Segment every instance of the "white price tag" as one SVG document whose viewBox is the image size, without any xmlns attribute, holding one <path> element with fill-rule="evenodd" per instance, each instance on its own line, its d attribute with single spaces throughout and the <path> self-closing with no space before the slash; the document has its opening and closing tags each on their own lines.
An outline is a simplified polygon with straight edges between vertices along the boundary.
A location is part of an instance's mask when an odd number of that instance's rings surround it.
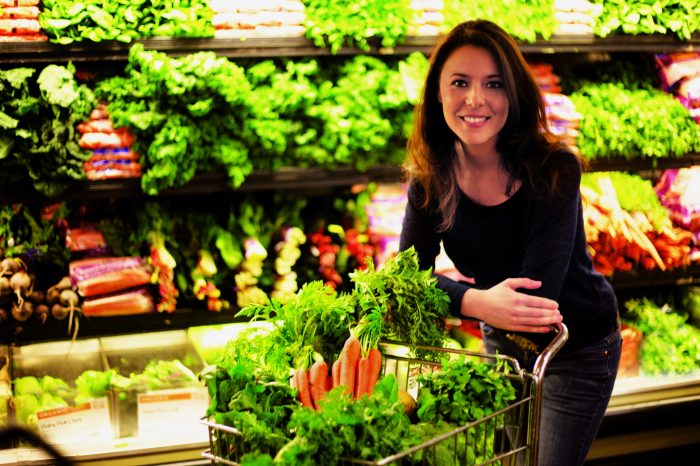
<svg viewBox="0 0 700 466">
<path fill-rule="evenodd" d="M 113 439 L 114 435 L 110 418 L 109 405 L 106 397 L 102 397 L 83 404 L 71 407 L 61 407 L 37 412 L 38 426 L 41 433 L 54 443 L 66 443 L 83 442 L 87 440 L 108 440 Z"/>
<path fill-rule="evenodd" d="M 137 395 L 139 436 L 145 437 L 162 436 L 193 437 L 206 439 L 208 434 L 205 426 L 201 424 L 200 420 L 207 410 L 209 403 L 209 396 L 206 388 L 189 388 L 165 390 L 142 393 Z"/>
</svg>

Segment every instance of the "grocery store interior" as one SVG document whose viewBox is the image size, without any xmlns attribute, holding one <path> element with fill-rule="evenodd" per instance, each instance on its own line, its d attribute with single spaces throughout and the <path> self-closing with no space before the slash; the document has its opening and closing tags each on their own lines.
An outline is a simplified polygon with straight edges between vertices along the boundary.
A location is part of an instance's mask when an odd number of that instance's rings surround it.
<svg viewBox="0 0 700 466">
<path fill-rule="evenodd" d="M 398 249 L 407 191 L 401 166 L 433 45 L 454 26 L 473 17 L 494 20 L 515 38 L 543 94 L 550 130 L 588 163 L 580 185 L 587 244 L 594 266 L 615 289 L 622 323 L 623 350 L 612 398 L 585 466 L 686 464 L 700 453 L 700 1 L 577 0 L 0 0 L 0 465 L 390 464 L 381 460 L 398 454 L 391 464 L 514 464 L 517 456 L 532 465 L 538 412 L 538 377 L 504 359 L 486 356 L 477 322 L 444 317 L 446 305 L 430 271 L 418 270 L 416 256 Z M 491 381 L 486 396 L 461 397 L 466 406 L 449 425 L 441 412 L 456 411 L 427 391 L 448 366 Z M 348 353 L 350 330 L 361 338 L 362 363 L 377 371 L 367 383 L 349 395 L 337 387 L 332 365 Z M 459 274 L 442 250 L 433 272 Z"/>
</svg>

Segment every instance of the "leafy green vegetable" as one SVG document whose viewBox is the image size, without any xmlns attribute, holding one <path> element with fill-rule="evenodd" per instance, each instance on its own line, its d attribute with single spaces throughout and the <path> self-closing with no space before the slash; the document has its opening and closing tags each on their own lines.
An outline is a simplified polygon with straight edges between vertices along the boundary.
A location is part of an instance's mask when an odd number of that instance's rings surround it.
<svg viewBox="0 0 700 466">
<path fill-rule="evenodd" d="M 689 112 L 680 102 L 667 93 L 654 89 L 627 89 L 617 83 L 586 84 L 570 96 L 577 109 L 584 117 L 580 124 L 577 144 L 582 154 L 589 159 L 619 157 L 629 159 L 640 157 L 658 158 L 665 157 L 680 157 L 700 150 L 700 126 L 694 121 Z"/>
<path fill-rule="evenodd" d="M 592 0 L 592 2 L 603 5 L 602 14 L 597 18 L 594 29 L 596 35 L 603 37 L 616 33 L 631 34 L 663 34 L 674 33 L 680 39 L 689 40 L 694 32 L 700 30 L 700 4 L 694 1 L 676 0 Z"/>
<path fill-rule="evenodd" d="M 279 451 L 274 459 L 281 464 L 318 464 L 331 465 L 340 464 L 342 458 L 350 458 L 364 460 L 376 460 L 403 450 L 416 444 L 417 439 L 410 428 L 410 421 L 403 411 L 403 405 L 397 400 L 392 400 L 386 397 L 386 392 L 393 393 L 393 389 L 381 390 L 355 400 L 344 395 L 341 386 L 328 392 L 325 400 L 321 402 L 322 410 L 297 409 L 293 414 L 288 428 L 295 432 L 294 438 Z M 391 378 L 386 383 L 396 385 L 396 380 Z"/>
<path fill-rule="evenodd" d="M 73 76 L 74 68 L 71 64 L 67 66 L 49 65 L 39 72 L 35 80 L 36 70 L 28 68 L 0 71 L 0 91 L 4 95 L 0 107 L 0 181 L 17 183 L 30 180 L 39 192 L 49 197 L 57 195 L 76 180 L 84 179 L 83 164 L 91 153 L 79 147 L 75 126 L 88 117 L 95 104 L 94 96 L 86 86 L 77 84 Z"/>
<path fill-rule="evenodd" d="M 380 270 L 376 270 L 372 261 L 368 263 L 367 269 L 354 271 L 349 275 L 354 284 L 353 295 L 355 299 L 359 319 L 368 319 L 375 322 L 381 321 L 383 326 L 381 333 L 383 338 L 394 339 L 409 345 L 417 344 L 441 347 L 446 336 L 445 327 L 445 318 L 449 316 L 449 297 L 445 292 L 437 287 L 437 281 L 430 270 L 419 270 L 417 254 L 414 248 L 409 248 L 388 260 Z"/>
<path fill-rule="evenodd" d="M 214 28 L 211 22 L 214 13 L 206 0 L 146 0 L 107 2 L 100 0 L 44 0 L 42 11 L 39 16 L 40 25 L 49 37 L 50 41 L 62 44 L 68 44 L 85 40 L 95 42 L 114 40 L 128 43 L 135 39 L 157 36 L 186 37 L 213 37 Z"/>
<path fill-rule="evenodd" d="M 675 312 L 668 306 L 660 307 L 647 298 L 628 300 L 625 304 L 626 313 L 623 317 L 626 323 L 638 329 L 642 333 L 643 338 L 640 350 L 640 365 L 643 372 L 650 375 L 658 374 L 689 373 L 700 368 L 700 329 L 686 323 L 686 318 Z"/>
<path fill-rule="evenodd" d="M 313 41 L 316 46 L 323 47 L 330 46 L 331 52 L 335 54 L 344 46 L 355 46 L 366 51 L 370 50 L 370 40 L 375 39 L 379 40 L 382 47 L 393 47 L 402 41 L 406 36 L 416 16 L 416 11 L 411 8 L 410 3 L 403 0 L 362 0 L 351 2 L 343 0 L 303 0 L 305 7 L 305 22 L 306 36 Z"/>
<path fill-rule="evenodd" d="M 558 23 L 555 18 L 552 0 L 508 0 L 504 1 L 480 0 L 445 0 L 444 14 L 445 20 L 442 25 L 443 30 L 446 31 L 467 20 L 479 18 L 487 19 L 498 23 L 515 38 L 529 42 L 535 42 L 538 36 L 547 39 L 551 37 Z"/>
<path fill-rule="evenodd" d="M 349 328 L 353 321 L 353 301 L 351 296 L 342 294 L 338 295 L 335 290 L 324 285 L 322 281 L 313 281 L 305 284 L 293 298 L 283 304 L 273 298 L 263 305 L 250 305 L 241 310 L 237 315 L 248 317 L 255 321 L 264 320 L 273 324 L 273 330 L 264 337 L 271 342 L 267 353 L 259 355 L 263 367 L 267 367 L 280 378 L 285 378 L 291 369 L 302 368 L 309 369 L 313 363 L 317 354 L 321 355 L 325 361 L 333 361 L 342 348 L 343 344 L 349 335 Z"/>
<path fill-rule="evenodd" d="M 136 136 L 135 149 L 140 153 L 145 172 L 142 177 L 142 189 L 149 194 L 155 194 L 166 188 L 186 184 L 199 169 L 212 172 L 223 166 L 228 175 L 233 188 L 238 187 L 252 170 L 252 165 L 248 158 L 248 148 L 255 144 L 245 129 L 248 112 L 246 100 L 251 90 L 242 68 L 212 52 L 200 52 L 177 59 L 167 57 L 164 53 L 145 50 L 142 44 L 134 44 L 130 49 L 129 60 L 124 77 L 119 76 L 100 81 L 95 88 L 96 95 L 107 102 L 111 120 L 116 127 L 134 128 Z"/>
<path fill-rule="evenodd" d="M 515 399 L 515 388 L 505 374 L 507 370 L 506 362 L 498 361 L 494 363 L 480 362 L 466 357 L 450 359 L 443 359 L 441 369 L 436 372 L 418 375 L 419 389 L 417 401 L 418 405 L 417 415 L 421 422 L 437 422 L 442 421 L 462 425 L 477 420 L 506 407 Z"/>
</svg>

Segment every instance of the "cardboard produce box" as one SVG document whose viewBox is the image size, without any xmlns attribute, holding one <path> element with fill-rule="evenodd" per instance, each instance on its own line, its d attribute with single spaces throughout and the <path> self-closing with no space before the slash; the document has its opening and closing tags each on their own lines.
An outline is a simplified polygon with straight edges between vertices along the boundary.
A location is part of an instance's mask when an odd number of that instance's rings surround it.
<svg viewBox="0 0 700 466">
<path fill-rule="evenodd" d="M 38 431 L 51 443 L 63 445 L 65 444 L 114 439 L 114 429 L 110 413 L 109 376 L 105 369 L 97 338 L 73 342 L 67 341 L 34 344 L 13 348 L 12 357 L 12 421 Z"/>
<path fill-rule="evenodd" d="M 107 366 L 118 373 L 112 378 L 113 414 L 119 437 L 166 438 L 171 440 L 175 437 L 190 440 L 207 440 L 206 428 L 199 422 L 210 403 L 206 386 L 196 377 L 204 367 L 204 363 L 189 340 L 186 331 L 182 330 L 100 338 L 100 342 Z"/>
</svg>

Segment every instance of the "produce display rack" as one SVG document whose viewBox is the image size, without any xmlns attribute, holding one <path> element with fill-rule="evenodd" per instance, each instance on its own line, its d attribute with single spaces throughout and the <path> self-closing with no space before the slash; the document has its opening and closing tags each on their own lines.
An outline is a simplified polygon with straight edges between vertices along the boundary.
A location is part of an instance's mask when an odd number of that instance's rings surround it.
<svg viewBox="0 0 700 466">
<path fill-rule="evenodd" d="M 318 168 L 305 168 L 287 167 L 275 170 L 257 170 L 250 174 L 236 192 L 248 192 L 278 190 L 292 191 L 299 190 L 307 192 L 351 186 L 357 184 L 402 182 L 404 179 L 401 167 L 393 165 L 376 165 L 361 171 L 352 167 Z M 146 197 L 139 178 L 118 179 L 76 182 L 55 198 L 63 200 L 98 199 L 110 199 L 130 197 Z M 688 154 L 678 158 L 644 159 L 601 159 L 589 161 L 588 171 L 615 171 L 658 172 L 670 168 L 681 168 L 700 164 L 700 154 Z M 232 192 L 229 179 L 222 173 L 197 173 L 190 182 L 182 186 L 163 190 L 157 196 L 181 196 Z M 3 192 L 3 198 L 15 201 L 35 201 L 42 196 L 30 186 L 22 185 L 10 185 Z"/>
<path fill-rule="evenodd" d="M 418 389 L 417 375 L 434 372 L 440 369 L 440 363 L 398 355 L 410 350 L 422 350 L 441 357 L 448 357 L 452 354 L 463 355 L 482 361 L 493 363 L 500 361 L 501 365 L 494 364 L 494 370 L 509 381 L 515 388 L 515 399 L 506 407 L 405 450 L 374 461 L 346 458 L 341 460 L 341 464 L 373 466 L 400 465 L 411 458 L 410 464 L 432 465 L 436 463 L 436 447 L 442 446 L 452 450 L 452 464 L 474 464 L 473 458 L 485 458 L 483 464 L 513 463 L 522 461 L 524 465 L 537 465 L 542 389 L 542 383 L 548 364 L 568 340 L 568 328 L 562 324 L 556 324 L 555 336 L 538 357 L 531 373 L 522 368 L 516 360 L 507 356 L 418 345 L 409 347 L 395 342 L 380 345 L 383 359 L 381 377 L 392 374 L 397 378 L 399 388 L 416 396 Z M 213 465 L 220 464 L 238 466 L 245 452 L 241 430 L 202 419 L 209 432 L 209 449 L 203 452 L 202 456 L 211 460 Z M 454 447 L 459 444 L 464 445 L 463 451 Z M 403 346 L 404 351 L 395 351 Z"/>
<path fill-rule="evenodd" d="M 169 38 L 161 37 L 137 40 L 133 42 L 143 44 L 147 49 L 158 50 L 173 56 L 181 56 L 204 50 L 216 52 L 220 56 L 241 58 L 256 57 L 281 57 L 347 55 L 365 54 L 374 55 L 401 55 L 416 52 L 428 53 L 437 40 L 438 36 L 410 36 L 394 47 L 383 47 L 375 41 L 370 41 L 370 49 L 366 51 L 351 47 L 342 47 L 333 54 L 329 48 L 315 46 L 311 40 L 302 37 L 230 38 Z M 625 35 L 617 34 L 603 38 L 586 35 L 555 35 L 547 40 L 539 39 L 533 42 L 518 41 L 523 53 L 551 54 L 558 53 L 611 52 L 651 52 L 696 50 L 700 44 L 700 35 L 695 34 L 690 40 L 684 41 L 670 35 L 661 36 L 651 35 Z M 131 44 L 115 41 L 94 42 L 84 42 L 62 45 L 45 42 L 4 43 L 0 49 L 0 64 L 9 63 L 16 65 L 39 63 L 114 61 L 126 61 Z"/>
</svg>

